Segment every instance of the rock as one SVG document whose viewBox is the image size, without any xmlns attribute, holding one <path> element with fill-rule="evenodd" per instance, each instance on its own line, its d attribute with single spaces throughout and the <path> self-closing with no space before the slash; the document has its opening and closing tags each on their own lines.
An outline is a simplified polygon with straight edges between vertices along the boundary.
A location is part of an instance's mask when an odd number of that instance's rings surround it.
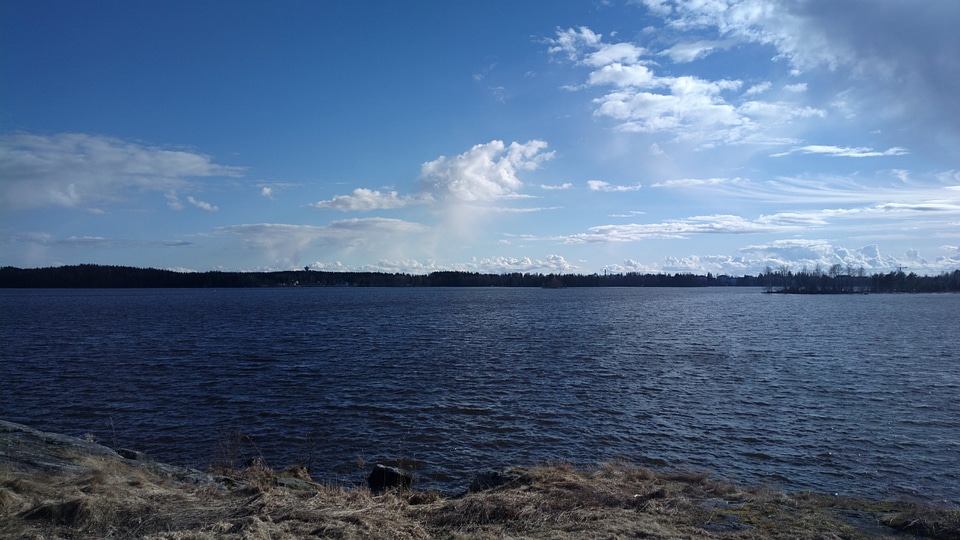
<svg viewBox="0 0 960 540">
<path fill-rule="evenodd" d="M 144 453 L 139 451 L 121 448 L 116 450 L 117 454 L 126 459 L 137 461 L 146 461 L 148 456 Z"/>
<path fill-rule="evenodd" d="M 371 490 L 382 491 L 397 487 L 404 489 L 410 488 L 413 481 L 413 476 L 409 473 L 396 468 L 380 464 L 377 464 L 366 480 Z"/>
</svg>

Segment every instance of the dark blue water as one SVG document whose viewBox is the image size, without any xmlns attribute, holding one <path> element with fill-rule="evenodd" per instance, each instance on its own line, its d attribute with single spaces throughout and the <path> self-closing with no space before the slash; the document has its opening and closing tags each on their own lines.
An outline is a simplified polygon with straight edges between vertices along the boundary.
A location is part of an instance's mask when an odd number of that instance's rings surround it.
<svg viewBox="0 0 960 540">
<path fill-rule="evenodd" d="M 245 456 L 262 455 L 273 466 L 309 461 L 315 478 L 358 482 L 372 462 L 404 459 L 415 468 L 423 488 L 461 490 L 478 469 L 562 460 L 587 465 L 619 456 L 650 465 L 704 469 L 731 480 L 789 490 L 811 490 L 872 497 L 960 503 L 960 295 L 787 296 L 761 294 L 757 289 L 291 289 L 221 290 L 0 290 L 0 418 L 79 436 L 90 432 L 106 444 L 141 449 L 164 461 L 203 468 L 239 447 Z"/>
</svg>

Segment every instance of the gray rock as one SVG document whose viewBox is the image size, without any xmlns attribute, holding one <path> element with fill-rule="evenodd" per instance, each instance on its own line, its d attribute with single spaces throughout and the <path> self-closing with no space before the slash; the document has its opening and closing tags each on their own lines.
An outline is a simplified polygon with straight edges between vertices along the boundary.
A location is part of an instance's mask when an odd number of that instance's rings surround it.
<svg viewBox="0 0 960 540">
<path fill-rule="evenodd" d="M 413 476 L 409 473 L 398 468 L 388 466 L 381 464 L 377 464 L 367 478 L 367 482 L 371 490 L 376 491 L 383 491 L 389 489 L 396 488 L 409 489 L 413 482 Z"/>
</svg>

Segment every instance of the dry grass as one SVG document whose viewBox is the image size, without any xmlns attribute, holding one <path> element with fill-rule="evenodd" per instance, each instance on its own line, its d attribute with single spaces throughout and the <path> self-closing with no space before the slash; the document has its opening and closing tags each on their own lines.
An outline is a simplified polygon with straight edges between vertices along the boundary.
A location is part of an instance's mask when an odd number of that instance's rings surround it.
<svg viewBox="0 0 960 540">
<path fill-rule="evenodd" d="M 302 467 L 277 473 L 257 463 L 214 482 L 192 483 L 133 462 L 96 456 L 76 457 L 77 473 L 22 472 L 0 468 L 0 537 L 41 538 L 265 539 L 270 538 L 507 538 L 843 538 L 848 539 L 894 537 L 894 526 L 913 535 L 947 539 L 960 539 L 960 512 L 901 503 L 874 503 L 810 494 L 791 495 L 755 489 L 745 489 L 715 480 L 705 473 L 656 472 L 626 463 L 608 463 L 591 470 L 579 470 L 563 464 L 514 470 L 514 481 L 499 487 L 454 498 L 420 491 L 395 491 L 375 495 L 365 488 L 314 484 Z"/>
</svg>

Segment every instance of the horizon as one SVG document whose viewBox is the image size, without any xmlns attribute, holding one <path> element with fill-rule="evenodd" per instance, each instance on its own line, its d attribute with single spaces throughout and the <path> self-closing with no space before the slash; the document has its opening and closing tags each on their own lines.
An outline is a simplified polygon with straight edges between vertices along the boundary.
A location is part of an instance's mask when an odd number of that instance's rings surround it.
<svg viewBox="0 0 960 540">
<path fill-rule="evenodd" d="M 426 274 L 437 271 L 562 274 L 649 273 L 750 276 L 769 268 L 862 267 L 869 273 L 903 271 L 932 276 L 960 268 L 960 58 L 960 2 L 937 0 L 920 5 L 894 0 L 805 1 L 737 0 L 709 3 L 680 0 L 641 0 L 557 5 L 553 2 L 383 5 L 371 2 L 194 4 L 189 2 L 68 4 L 41 1 L 4 3 L 0 10 L 0 96 L 0 266 L 34 268 L 91 264 L 189 271 L 263 272 L 297 270 Z"/>
</svg>

